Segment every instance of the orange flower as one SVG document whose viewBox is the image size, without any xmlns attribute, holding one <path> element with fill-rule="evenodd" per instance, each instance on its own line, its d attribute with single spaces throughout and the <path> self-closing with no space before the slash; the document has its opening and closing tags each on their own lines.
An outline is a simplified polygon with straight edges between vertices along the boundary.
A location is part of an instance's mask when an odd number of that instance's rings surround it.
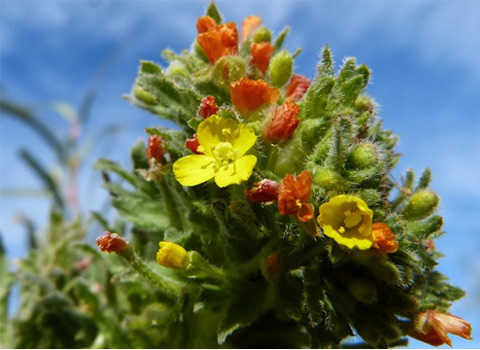
<svg viewBox="0 0 480 350">
<path fill-rule="evenodd" d="M 286 140 L 290 137 L 297 127 L 300 120 L 297 117 L 299 113 L 299 106 L 294 103 L 288 102 L 284 102 L 281 106 L 277 108 L 273 119 L 268 127 L 266 135 L 266 140 Z"/>
<path fill-rule="evenodd" d="M 104 252 L 110 253 L 113 252 L 119 253 L 125 251 L 128 247 L 128 243 L 120 236 L 116 233 L 110 233 L 109 231 L 105 231 L 104 235 L 100 236 L 95 240 L 99 248 Z"/>
<path fill-rule="evenodd" d="M 268 255 L 265 262 L 267 275 L 268 278 L 274 281 L 279 280 L 281 276 L 282 270 L 282 263 L 280 259 L 279 254 L 275 252 Z"/>
<path fill-rule="evenodd" d="M 310 80 L 304 76 L 296 74 L 293 74 L 290 80 L 290 84 L 289 85 L 286 92 L 286 101 L 293 102 L 298 102 L 303 96 L 308 89 L 310 85 Z"/>
<path fill-rule="evenodd" d="M 450 346 L 452 346 L 451 340 L 448 336 L 448 332 L 466 339 L 472 339 L 471 334 L 472 329 L 470 324 L 466 321 L 456 316 L 441 313 L 437 310 L 431 310 L 417 314 L 415 322 L 415 328 L 409 335 L 419 340 L 434 346 L 438 346 L 446 343 Z"/>
<path fill-rule="evenodd" d="M 259 203 L 270 202 L 276 200 L 278 197 L 280 188 L 280 184 L 278 182 L 267 179 L 255 183 L 251 189 L 245 191 L 245 195 L 249 201 Z"/>
<path fill-rule="evenodd" d="M 255 81 L 247 78 L 241 78 L 241 79 L 230 84 L 230 92 L 233 104 L 238 111 L 243 114 L 247 114 L 255 111 L 264 105 L 270 103 L 275 103 L 280 94 L 278 88 L 272 88 L 264 81 L 260 79 Z"/>
<path fill-rule="evenodd" d="M 260 43 L 251 43 L 251 57 L 252 55 L 251 63 L 257 67 L 262 74 L 264 74 L 269 64 L 270 60 L 274 47 L 270 43 L 266 42 Z"/>
<path fill-rule="evenodd" d="M 200 145 L 197 135 L 198 134 L 194 134 L 192 139 L 186 139 L 185 142 L 185 147 L 191 150 L 193 153 L 198 154 L 203 154 L 203 153 L 198 151 L 198 148 Z"/>
<path fill-rule="evenodd" d="M 216 101 L 214 97 L 209 95 L 202 99 L 199 109 L 198 114 L 201 118 L 205 119 L 212 115 L 217 113 L 218 109 L 218 107 Z"/>
<path fill-rule="evenodd" d="M 238 50 L 238 33 L 236 25 L 234 22 L 230 22 L 214 26 L 205 32 L 198 34 L 197 39 L 198 43 L 211 63 L 215 63 L 220 58 L 224 56 L 237 54 Z"/>
<path fill-rule="evenodd" d="M 372 231 L 375 238 L 375 240 L 371 247 L 383 252 L 390 253 L 396 252 L 398 249 L 398 244 L 395 239 L 396 237 L 391 231 L 389 227 L 384 223 L 373 223 L 372 227 Z"/>
<path fill-rule="evenodd" d="M 252 35 L 257 28 L 261 25 L 262 21 L 260 17 L 253 15 L 252 15 L 245 18 L 242 23 L 242 27 L 241 42 L 244 42 L 248 37 Z"/>
<path fill-rule="evenodd" d="M 312 180 L 311 176 L 308 171 L 304 170 L 294 180 L 291 174 L 286 174 L 280 186 L 280 193 L 278 199 L 278 208 L 281 215 L 289 215 L 296 214 L 299 220 L 303 222 L 309 221 L 313 216 L 313 206 L 308 202 L 310 195 Z"/>
<path fill-rule="evenodd" d="M 215 27 L 217 24 L 215 20 L 212 17 L 208 16 L 202 16 L 197 20 L 196 27 L 199 34 L 206 32 L 211 29 Z"/>
<path fill-rule="evenodd" d="M 162 164 L 163 160 L 163 156 L 165 152 L 163 148 L 163 140 L 160 136 L 156 135 L 150 135 L 148 138 L 148 144 L 146 150 L 146 154 L 149 164 L 151 164 L 153 158 L 157 163 Z"/>
</svg>

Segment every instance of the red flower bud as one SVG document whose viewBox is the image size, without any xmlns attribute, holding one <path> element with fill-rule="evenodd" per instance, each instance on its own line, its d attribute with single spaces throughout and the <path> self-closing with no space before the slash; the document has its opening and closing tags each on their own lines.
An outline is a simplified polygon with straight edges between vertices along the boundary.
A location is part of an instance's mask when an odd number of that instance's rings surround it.
<svg viewBox="0 0 480 350">
<path fill-rule="evenodd" d="M 278 253 L 274 251 L 274 253 L 269 254 L 266 259 L 266 270 L 270 279 L 275 281 L 280 279 L 282 271 L 282 264 Z"/>
<path fill-rule="evenodd" d="M 110 253 L 112 252 L 119 253 L 125 251 L 128 247 L 128 243 L 120 236 L 116 233 L 110 233 L 109 231 L 105 231 L 104 235 L 98 237 L 96 240 L 98 247 L 104 252 Z"/>
<path fill-rule="evenodd" d="M 203 154 L 203 153 L 198 151 L 198 147 L 200 146 L 197 134 L 194 134 L 192 139 L 186 139 L 185 144 L 186 148 L 190 149 L 193 153 L 198 154 Z"/>
<path fill-rule="evenodd" d="M 148 143 L 146 151 L 147 158 L 150 165 L 152 159 L 154 159 L 160 164 L 164 163 L 163 162 L 163 156 L 165 152 L 163 148 L 163 140 L 160 136 L 156 135 L 150 135 L 148 139 Z"/>
<path fill-rule="evenodd" d="M 198 112 L 198 114 L 201 118 L 205 119 L 212 115 L 217 113 L 218 109 L 218 107 L 214 97 L 209 95 L 202 99 Z"/>
<path fill-rule="evenodd" d="M 266 140 L 285 140 L 289 138 L 293 133 L 297 127 L 300 120 L 297 117 L 300 110 L 299 106 L 294 103 L 288 102 L 284 102 L 281 106 L 277 108 L 274 116 L 272 121 L 268 127 L 266 134 Z"/>
<path fill-rule="evenodd" d="M 259 203 L 268 202 L 276 200 L 278 197 L 280 189 L 280 183 L 271 180 L 266 179 L 255 183 L 251 189 L 245 191 L 245 194 L 248 200 L 252 202 Z"/>
<path fill-rule="evenodd" d="M 310 80 L 304 76 L 296 74 L 293 74 L 290 80 L 290 83 L 287 89 L 286 94 L 286 101 L 291 102 L 298 102 L 303 96 L 308 89 L 310 85 Z"/>
</svg>

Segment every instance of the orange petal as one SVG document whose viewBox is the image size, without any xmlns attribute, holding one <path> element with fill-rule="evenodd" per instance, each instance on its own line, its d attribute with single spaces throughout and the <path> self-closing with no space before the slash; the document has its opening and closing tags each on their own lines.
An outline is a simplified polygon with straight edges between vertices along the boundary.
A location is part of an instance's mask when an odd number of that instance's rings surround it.
<svg viewBox="0 0 480 350">
<path fill-rule="evenodd" d="M 300 221 L 305 222 L 306 222 L 312 219 L 314 214 L 313 206 L 309 203 L 303 203 L 301 209 L 297 212 L 297 216 Z"/>
<path fill-rule="evenodd" d="M 202 16 L 197 20 L 196 27 L 199 34 L 206 32 L 211 29 L 215 27 L 217 24 L 215 20 L 212 17 L 208 16 Z"/>
<path fill-rule="evenodd" d="M 270 43 L 266 42 L 260 43 L 252 43 L 251 48 L 251 57 L 252 55 L 251 63 L 259 69 L 262 74 L 264 74 L 269 64 L 270 60 L 274 47 Z"/>
<path fill-rule="evenodd" d="M 242 23 L 242 30 L 241 41 L 244 42 L 248 37 L 252 35 L 257 28 L 261 25 L 262 21 L 260 17 L 253 15 L 252 15 L 245 18 Z"/>
<path fill-rule="evenodd" d="M 372 227 L 372 231 L 375 238 L 372 248 L 374 248 L 387 253 L 392 253 L 398 250 L 398 244 L 396 241 L 396 237 L 391 231 L 389 227 L 384 223 L 373 223 Z"/>
<path fill-rule="evenodd" d="M 231 22 L 216 26 L 205 32 L 198 35 L 197 40 L 210 62 L 215 63 L 220 58 L 224 56 L 237 54 L 238 50 L 238 32 L 235 23 Z"/>
<path fill-rule="evenodd" d="M 230 84 L 230 92 L 233 104 L 238 111 L 243 114 L 247 114 L 255 111 L 264 105 L 267 104 L 276 102 L 280 94 L 278 88 L 272 88 L 264 81 L 260 79 L 255 81 L 247 78 L 243 78 Z"/>
</svg>

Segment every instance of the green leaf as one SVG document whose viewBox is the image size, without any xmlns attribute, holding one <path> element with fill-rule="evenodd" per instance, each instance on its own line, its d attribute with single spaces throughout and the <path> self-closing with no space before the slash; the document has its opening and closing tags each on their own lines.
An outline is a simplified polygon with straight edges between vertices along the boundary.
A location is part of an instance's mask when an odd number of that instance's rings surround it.
<svg viewBox="0 0 480 350">
<path fill-rule="evenodd" d="M 333 88 L 335 84 L 335 80 L 332 76 L 327 76 L 320 79 L 316 80 L 308 90 L 306 94 L 301 103 L 301 107 L 299 117 L 301 119 L 308 119 L 319 118 L 324 116 L 327 110 L 327 106 L 329 99 L 329 95 Z"/>
<path fill-rule="evenodd" d="M 416 192 L 422 189 L 426 189 L 429 185 L 432 179 L 432 173 L 430 168 L 426 168 L 419 179 L 417 187 L 415 188 L 415 192 Z"/>
<path fill-rule="evenodd" d="M 344 106 L 349 107 L 353 106 L 356 100 L 365 87 L 364 81 L 364 77 L 360 74 L 351 78 L 344 83 L 341 88 L 342 94 L 342 102 Z"/>
<path fill-rule="evenodd" d="M 39 178 L 43 183 L 46 189 L 50 191 L 53 196 L 54 202 L 61 211 L 65 210 L 65 201 L 58 185 L 54 178 L 51 176 L 45 168 L 28 150 L 22 149 L 20 152 L 20 156 Z"/>
<path fill-rule="evenodd" d="M 278 52 L 282 48 L 284 41 L 290 30 L 290 26 L 289 28 L 288 26 L 283 29 L 275 40 L 274 43 L 274 53 Z"/>
<path fill-rule="evenodd" d="M 161 74 L 162 72 L 162 70 L 160 66 L 151 61 L 141 61 L 140 72 L 145 73 L 157 74 Z"/>
<path fill-rule="evenodd" d="M 96 163 L 94 164 L 93 168 L 97 170 L 111 171 L 114 172 L 130 183 L 135 186 L 136 182 L 136 177 L 131 173 L 121 168 L 118 163 L 115 162 L 107 159 L 98 159 Z"/>
<path fill-rule="evenodd" d="M 260 317 L 269 307 L 273 298 L 271 289 L 267 283 L 263 280 L 257 282 L 245 281 L 238 283 L 239 289 L 233 297 L 225 317 L 220 323 L 217 333 L 217 339 L 219 344 L 223 344 L 228 336 L 240 328 L 250 325 Z"/>
<path fill-rule="evenodd" d="M 206 15 L 211 17 L 215 20 L 217 24 L 220 24 L 222 22 L 222 18 L 220 13 L 217 8 L 213 0 L 208 6 L 207 10 Z"/>
<path fill-rule="evenodd" d="M 426 239 L 432 234 L 441 230 L 443 223 L 443 217 L 436 215 L 421 221 L 412 221 L 408 222 L 407 229 L 415 238 L 422 239 Z"/>
<path fill-rule="evenodd" d="M 334 63 L 331 52 L 327 44 L 323 49 L 322 52 L 322 56 L 321 60 L 317 66 L 318 78 L 322 78 L 328 76 L 329 76 L 333 77 L 334 73 Z"/>
<path fill-rule="evenodd" d="M 146 169 L 149 167 L 147 158 L 146 153 L 146 149 L 143 140 L 139 140 L 139 141 L 135 143 L 131 150 L 131 155 L 134 169 Z"/>
<path fill-rule="evenodd" d="M 112 203 L 122 217 L 127 221 L 131 222 L 140 228 L 152 231 L 161 231 L 169 227 L 170 224 L 165 207 L 162 201 L 158 200 L 155 201 L 141 193 L 127 191 L 118 185 L 109 183 L 104 186 L 117 195 L 117 196 L 112 199 Z"/>
<path fill-rule="evenodd" d="M 67 159 L 67 155 L 65 147 L 50 128 L 34 115 L 32 111 L 19 104 L 0 98 L 0 111 L 7 114 L 15 117 L 22 121 L 36 131 L 40 137 L 42 137 L 46 143 L 50 145 L 57 155 L 58 159 L 63 163 L 65 163 Z"/>
</svg>

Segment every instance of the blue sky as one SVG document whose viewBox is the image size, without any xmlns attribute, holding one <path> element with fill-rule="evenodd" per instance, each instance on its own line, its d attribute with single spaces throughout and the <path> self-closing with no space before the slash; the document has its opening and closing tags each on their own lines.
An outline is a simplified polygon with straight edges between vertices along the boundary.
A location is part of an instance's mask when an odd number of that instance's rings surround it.
<svg viewBox="0 0 480 350">
<path fill-rule="evenodd" d="M 378 102 L 384 125 L 400 136 L 398 150 L 403 156 L 394 174 L 397 179 L 411 166 L 418 174 L 427 166 L 432 168 L 434 176 L 433 187 L 441 196 L 441 213 L 445 219 L 446 235 L 437 241 L 437 248 L 447 255 L 440 262 L 440 270 L 447 274 L 453 283 L 467 290 L 467 296 L 452 307 L 452 313 L 469 320 L 474 328 L 473 336 L 479 340 L 471 342 L 455 337 L 454 347 L 480 348 L 480 227 L 476 220 L 480 213 L 480 187 L 478 181 L 480 170 L 480 113 L 478 107 L 480 96 L 480 2 L 473 1 L 217 1 L 225 20 L 240 23 L 246 15 L 258 14 L 276 34 L 286 25 L 292 26 L 286 45 L 291 51 L 303 46 L 303 51 L 296 61 L 296 72 L 313 77 L 320 50 L 327 43 L 332 50 L 338 66 L 345 57 L 356 56 L 359 63 L 366 63 L 373 70 L 373 79 L 368 91 Z M 98 94 L 85 135 L 113 122 L 123 124 L 122 132 L 101 143 L 92 153 L 81 172 L 82 206 L 87 210 L 99 210 L 105 202 L 99 174 L 92 173 L 91 166 L 97 156 L 106 156 L 128 165 L 129 146 L 144 135 L 144 127 L 160 125 L 161 121 L 121 100 L 121 95 L 128 92 L 135 77 L 140 59 L 149 59 L 165 64 L 159 52 L 167 47 L 177 51 L 189 47 L 196 34 L 195 21 L 204 11 L 209 1 L 106 1 L 102 0 L 50 1 L 0 0 L 0 79 L 2 95 L 23 102 L 39 110 L 38 115 L 50 124 L 57 125 L 58 134 L 68 132 L 61 118 L 47 108 L 52 101 L 64 101 L 77 108 L 85 92 L 92 86 L 100 63 L 115 50 L 120 50 L 99 83 Z M 46 146 L 27 128 L 9 117 L 2 116 L 0 123 L 0 189 L 40 186 L 18 159 L 15 151 L 26 144 L 47 163 L 53 164 L 53 158 Z M 46 224 L 47 202 L 41 199 L 0 197 L 0 229 L 12 258 L 25 255 L 23 231 L 12 218 L 16 212 L 28 212 L 41 226 Z M 425 347 L 425 344 L 411 341 L 411 347 Z"/>
</svg>

